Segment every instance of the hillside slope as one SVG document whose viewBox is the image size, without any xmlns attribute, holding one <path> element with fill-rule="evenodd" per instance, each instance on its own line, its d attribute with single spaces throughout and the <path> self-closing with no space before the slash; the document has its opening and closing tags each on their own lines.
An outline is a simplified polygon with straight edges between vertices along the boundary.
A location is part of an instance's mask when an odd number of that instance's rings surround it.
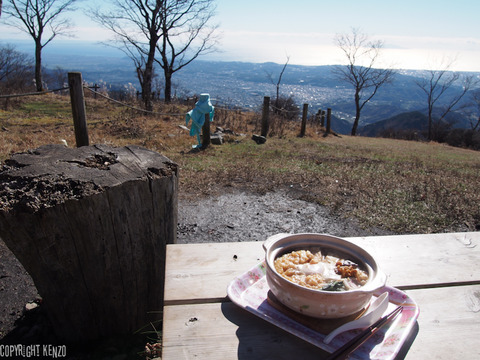
<svg viewBox="0 0 480 360">
<path fill-rule="evenodd" d="M 428 117 L 417 110 L 412 112 L 402 113 L 385 120 L 376 122 L 359 128 L 359 134 L 363 136 L 375 137 L 380 136 L 387 131 L 416 131 L 420 132 L 428 130 Z"/>
</svg>

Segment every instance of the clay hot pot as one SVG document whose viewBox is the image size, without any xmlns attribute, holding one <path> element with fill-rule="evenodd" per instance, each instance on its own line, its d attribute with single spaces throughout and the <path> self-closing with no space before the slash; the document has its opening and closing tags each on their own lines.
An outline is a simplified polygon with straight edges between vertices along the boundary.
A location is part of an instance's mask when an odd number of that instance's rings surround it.
<svg viewBox="0 0 480 360">
<path fill-rule="evenodd" d="M 375 291 L 385 286 L 386 276 L 379 268 L 374 258 L 366 251 L 360 247 L 346 240 L 331 235 L 310 233 L 300 234 L 277 234 L 267 239 L 264 244 L 266 264 L 266 278 L 270 289 L 277 299 L 284 305 L 297 312 L 317 318 L 338 318 L 348 316 L 359 312 L 368 305 Z M 369 277 L 365 285 L 353 290 L 341 291 L 331 291 L 311 289 L 294 283 L 281 276 L 275 269 L 274 264 L 275 259 L 286 253 L 298 250 L 306 250 L 319 247 L 323 252 L 340 255 L 345 259 L 351 260 L 357 263 L 368 273 Z"/>
</svg>

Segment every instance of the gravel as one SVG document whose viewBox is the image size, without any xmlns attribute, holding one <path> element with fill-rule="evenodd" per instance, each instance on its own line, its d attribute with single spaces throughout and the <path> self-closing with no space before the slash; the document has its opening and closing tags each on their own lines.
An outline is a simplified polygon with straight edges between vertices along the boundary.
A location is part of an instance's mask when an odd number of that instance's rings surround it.
<svg viewBox="0 0 480 360">
<path fill-rule="evenodd" d="M 341 237 L 362 236 L 387 234 L 380 229 L 362 229 L 354 219 L 345 219 L 332 213 L 324 206 L 296 199 L 294 191 L 286 191 L 270 192 L 263 195 L 258 195 L 236 190 L 219 196 L 196 200 L 179 200 L 179 221 L 177 242 L 182 243 L 226 242 L 253 241 L 263 241 L 270 236 L 279 233 L 296 233 L 305 232 L 326 233 Z"/>
</svg>

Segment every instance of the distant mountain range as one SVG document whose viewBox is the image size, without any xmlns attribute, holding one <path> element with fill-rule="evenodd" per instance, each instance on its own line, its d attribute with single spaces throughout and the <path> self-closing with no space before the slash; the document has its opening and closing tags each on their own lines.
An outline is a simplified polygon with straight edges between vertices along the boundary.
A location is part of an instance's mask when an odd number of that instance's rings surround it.
<svg viewBox="0 0 480 360">
<path fill-rule="evenodd" d="M 224 62 L 197 60 L 173 75 L 174 93 L 179 97 L 186 97 L 202 93 L 209 93 L 218 106 L 234 106 L 256 110 L 260 109 L 264 96 L 275 97 L 275 85 L 284 64 L 265 63 Z M 332 108 L 332 129 L 341 134 L 350 134 L 354 114 L 353 89 L 347 84 L 340 82 L 332 73 L 332 66 L 305 66 L 289 64 L 286 68 L 280 86 L 280 93 L 285 96 L 292 96 L 299 107 L 308 102 L 311 115 L 322 109 Z M 416 80 L 425 75 L 425 71 L 400 70 L 397 75 L 393 84 L 385 85 L 372 100 L 364 108 L 359 126 L 359 133 L 368 136 L 374 136 L 389 127 L 419 129 L 424 126 L 427 105 L 425 93 L 416 85 Z M 44 56 L 44 64 L 49 70 L 82 71 L 84 80 L 92 84 L 105 83 L 110 89 L 122 89 L 129 83 L 139 89 L 133 63 L 129 58 L 106 52 L 98 55 L 86 52 L 82 55 L 78 49 L 64 52 L 58 51 L 46 52 Z M 450 119 L 456 127 L 469 128 L 468 113 L 456 112 Z M 157 84 L 157 91 L 162 91 L 162 76 L 160 68 Z M 460 87 L 451 87 L 450 94 L 460 91 Z M 476 76 L 480 79 L 480 73 L 472 73 Z M 439 102 L 436 106 L 446 105 Z"/>
</svg>

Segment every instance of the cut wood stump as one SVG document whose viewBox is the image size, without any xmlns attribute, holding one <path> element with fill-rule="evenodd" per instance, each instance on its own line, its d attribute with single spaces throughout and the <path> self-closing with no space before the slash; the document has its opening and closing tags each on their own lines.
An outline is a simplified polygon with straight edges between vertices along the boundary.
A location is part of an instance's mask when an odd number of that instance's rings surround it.
<svg viewBox="0 0 480 360">
<path fill-rule="evenodd" d="M 160 318 L 163 305 L 163 296 L 166 244 L 176 242 L 178 166 L 159 153 L 135 146 L 116 148 L 99 145 L 73 149 L 58 145 L 47 145 L 26 153 L 15 154 L 3 164 L 0 174 L 0 236 L 31 276 L 43 300 L 42 305 L 45 309 L 59 339 L 71 342 L 82 342 L 120 334 L 129 334 Z"/>
</svg>

